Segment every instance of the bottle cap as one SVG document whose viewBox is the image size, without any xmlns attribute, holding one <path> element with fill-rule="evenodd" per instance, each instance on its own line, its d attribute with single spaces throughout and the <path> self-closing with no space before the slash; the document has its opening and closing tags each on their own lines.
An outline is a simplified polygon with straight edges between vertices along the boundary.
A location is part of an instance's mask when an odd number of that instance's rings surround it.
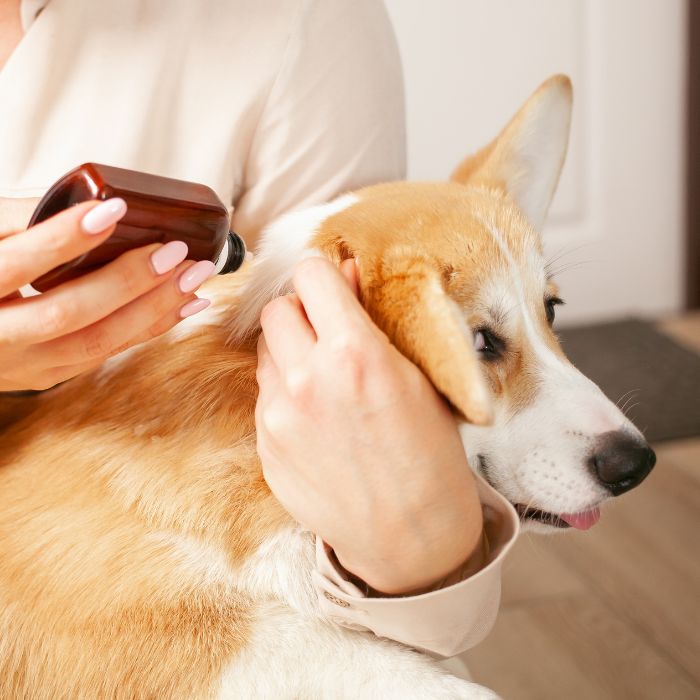
<svg viewBox="0 0 700 700">
<path fill-rule="evenodd" d="M 218 274 L 225 274 L 234 272 L 240 268 L 246 258 L 246 248 L 243 239 L 234 232 L 230 231 L 227 237 L 226 242 L 215 264 L 215 272 Z"/>
</svg>

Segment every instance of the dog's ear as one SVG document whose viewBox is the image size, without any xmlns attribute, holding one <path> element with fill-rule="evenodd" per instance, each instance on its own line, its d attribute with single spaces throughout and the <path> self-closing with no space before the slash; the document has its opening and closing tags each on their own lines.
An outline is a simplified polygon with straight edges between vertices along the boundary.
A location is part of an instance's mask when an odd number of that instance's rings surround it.
<svg viewBox="0 0 700 700">
<path fill-rule="evenodd" d="M 400 251 L 384 257 L 378 270 L 372 270 L 372 280 L 368 279 L 363 264 L 360 272 L 363 303 L 372 318 L 401 352 L 423 370 L 435 386 L 468 422 L 480 425 L 489 424 L 492 419 L 489 397 L 473 344 L 473 337 L 457 305 L 444 291 L 440 273 L 431 262 L 419 256 Z"/>
<path fill-rule="evenodd" d="M 494 141 L 476 154 L 465 160 L 452 174 L 451 179 L 464 184 L 481 184 L 503 188 L 510 194 L 536 229 L 540 230 L 555 191 L 564 161 L 568 144 L 572 105 L 572 87 L 569 78 L 563 75 L 555 75 L 542 84 L 525 103 L 506 127 Z"/>
</svg>

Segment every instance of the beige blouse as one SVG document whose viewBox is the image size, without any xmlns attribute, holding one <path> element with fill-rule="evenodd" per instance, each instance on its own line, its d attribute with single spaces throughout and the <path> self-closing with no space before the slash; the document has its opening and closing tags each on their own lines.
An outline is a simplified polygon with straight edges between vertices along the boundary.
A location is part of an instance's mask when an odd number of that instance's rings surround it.
<svg viewBox="0 0 700 700">
<path fill-rule="evenodd" d="M 326 201 L 342 192 L 380 181 L 401 179 L 405 172 L 405 142 L 401 69 L 394 36 L 381 0 L 109 0 L 22 0 L 23 39 L 0 72 L 0 232 L 24 227 L 32 210 L 29 198 L 39 197 L 60 176 L 82 162 L 95 161 L 209 184 L 233 209 L 233 226 L 252 246 L 261 228 L 283 212 Z M 488 544 L 483 560 L 456 574 L 435 591 L 416 596 L 388 598 L 369 597 L 345 577 L 319 539 L 314 581 L 324 613 L 341 625 L 370 630 L 437 655 L 450 656 L 478 643 L 493 626 L 500 597 L 500 570 L 503 559 L 518 532 L 518 520 L 513 508 L 485 482 L 479 480 Z"/>
</svg>

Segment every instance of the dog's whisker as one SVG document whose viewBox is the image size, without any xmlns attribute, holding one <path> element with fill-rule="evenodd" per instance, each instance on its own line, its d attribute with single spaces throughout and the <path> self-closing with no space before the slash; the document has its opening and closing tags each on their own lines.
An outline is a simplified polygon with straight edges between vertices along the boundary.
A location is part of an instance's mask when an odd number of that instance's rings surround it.
<svg viewBox="0 0 700 700">
<path fill-rule="evenodd" d="M 635 402 L 624 411 L 623 412 L 625 416 L 628 416 L 631 411 L 637 406 L 640 405 L 641 402 Z"/>
<path fill-rule="evenodd" d="M 620 409 L 623 413 L 627 408 L 631 402 L 638 398 L 641 390 L 637 389 L 632 392 L 630 392 Z"/>
<path fill-rule="evenodd" d="M 591 245 L 590 243 L 581 243 L 576 245 L 567 244 L 555 251 L 553 255 L 549 256 L 545 264 L 546 268 L 557 262 L 564 257 L 578 252 Z"/>
<path fill-rule="evenodd" d="M 582 260 L 564 264 L 557 268 L 552 270 L 549 274 L 550 277 L 555 277 L 574 269 L 597 262 L 598 261 L 592 260 Z"/>
<path fill-rule="evenodd" d="M 620 403 L 628 397 L 636 392 L 637 392 L 641 391 L 638 389 L 632 389 L 622 394 L 619 398 L 615 403 L 615 404 L 618 408 L 620 407 Z"/>
<path fill-rule="evenodd" d="M 502 317 L 504 322 L 506 322 L 508 318 L 515 308 L 519 305 L 516 303 L 511 305 L 508 309 L 502 312 Z M 501 297 L 501 305 L 506 301 L 507 296 L 505 291 L 503 291 Z"/>
<path fill-rule="evenodd" d="M 592 244 L 586 243 L 575 246 L 569 248 L 565 247 L 547 260 L 545 264 L 545 271 L 547 279 L 551 279 L 559 274 L 563 271 L 579 265 L 594 262 L 593 260 L 583 260 L 585 261 L 576 260 L 564 262 L 560 265 L 557 265 L 566 257 L 572 255 L 591 245 Z"/>
<path fill-rule="evenodd" d="M 624 405 L 620 409 L 622 413 L 626 415 L 627 412 L 630 405 L 630 403 L 632 403 L 636 397 L 632 396 L 626 400 Z"/>
<path fill-rule="evenodd" d="M 617 405 L 624 414 L 628 407 L 631 402 L 637 398 L 641 390 L 639 388 L 627 393 L 626 398 L 622 406 Z"/>
</svg>

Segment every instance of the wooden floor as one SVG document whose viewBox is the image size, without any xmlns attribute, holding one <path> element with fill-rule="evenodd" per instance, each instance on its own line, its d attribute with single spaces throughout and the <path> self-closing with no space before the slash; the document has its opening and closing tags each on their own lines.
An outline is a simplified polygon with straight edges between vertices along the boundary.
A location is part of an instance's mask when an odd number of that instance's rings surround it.
<svg viewBox="0 0 700 700">
<path fill-rule="evenodd" d="M 523 536 L 505 564 L 503 604 L 497 624 L 486 641 L 463 656 L 474 680 L 499 692 L 506 700 L 700 700 L 700 444 L 700 438 L 656 444 L 657 467 L 642 485 L 604 509 L 600 523 L 588 532 L 569 532 L 549 537 Z M 679 341 L 700 351 L 700 313 L 660 324 L 663 330 Z"/>
</svg>

